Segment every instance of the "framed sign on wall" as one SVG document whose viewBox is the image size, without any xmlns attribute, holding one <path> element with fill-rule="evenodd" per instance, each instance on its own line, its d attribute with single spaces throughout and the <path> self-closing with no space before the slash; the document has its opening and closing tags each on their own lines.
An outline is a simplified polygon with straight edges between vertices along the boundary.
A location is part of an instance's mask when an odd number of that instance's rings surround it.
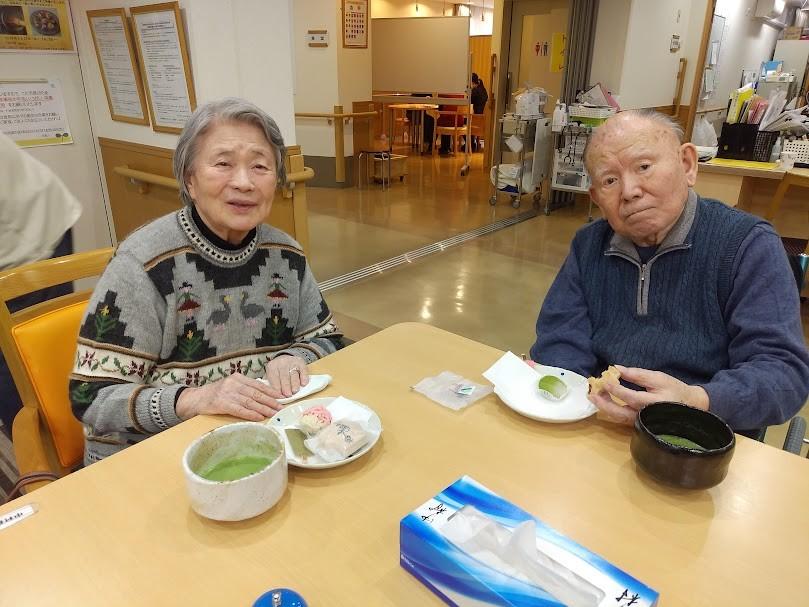
<svg viewBox="0 0 809 607">
<path fill-rule="evenodd" d="M 145 78 L 147 98 L 153 130 L 161 132 L 180 133 L 196 106 L 196 102 L 185 35 L 178 1 L 157 4 L 131 7 L 136 43 Z"/>
<path fill-rule="evenodd" d="M 86 11 L 112 120 L 144 125 L 149 125 L 150 121 L 148 115 L 143 84 L 136 59 L 135 52 L 127 18 L 123 8 Z"/>
<path fill-rule="evenodd" d="M 367 48 L 368 44 L 368 24 L 369 0 L 342 0 L 343 30 L 343 47 L 348 48 Z"/>
</svg>

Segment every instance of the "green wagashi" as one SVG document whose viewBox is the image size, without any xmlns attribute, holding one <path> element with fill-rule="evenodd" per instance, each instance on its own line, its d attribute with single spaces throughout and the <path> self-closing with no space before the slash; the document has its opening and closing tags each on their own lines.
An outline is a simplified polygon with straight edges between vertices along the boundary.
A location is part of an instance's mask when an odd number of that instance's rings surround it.
<svg viewBox="0 0 809 607">
<path fill-rule="evenodd" d="M 304 442 L 308 437 L 303 431 L 297 428 L 286 428 L 285 431 L 290 445 L 295 456 L 304 461 L 313 454 L 305 445 Z"/>
</svg>

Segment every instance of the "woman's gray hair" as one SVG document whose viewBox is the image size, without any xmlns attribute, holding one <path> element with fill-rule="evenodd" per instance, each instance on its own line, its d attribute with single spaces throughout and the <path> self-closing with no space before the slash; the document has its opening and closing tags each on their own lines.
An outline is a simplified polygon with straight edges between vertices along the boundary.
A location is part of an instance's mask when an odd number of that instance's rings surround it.
<svg viewBox="0 0 809 607">
<path fill-rule="evenodd" d="M 276 157 L 276 172 L 278 184 L 283 185 L 287 182 L 284 163 L 285 147 L 281 132 L 273 118 L 254 104 L 241 98 L 230 97 L 204 104 L 195 110 L 180 134 L 173 156 L 173 171 L 179 185 L 181 201 L 187 205 L 192 205 L 193 201 L 186 184 L 187 178 L 192 171 L 198 150 L 197 146 L 198 140 L 214 124 L 225 122 L 237 122 L 256 126 L 263 132 Z"/>
</svg>

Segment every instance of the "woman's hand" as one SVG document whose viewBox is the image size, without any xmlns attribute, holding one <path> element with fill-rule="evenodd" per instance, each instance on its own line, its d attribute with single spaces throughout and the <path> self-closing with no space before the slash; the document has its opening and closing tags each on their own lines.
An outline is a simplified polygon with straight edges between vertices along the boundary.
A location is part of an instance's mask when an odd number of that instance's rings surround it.
<svg viewBox="0 0 809 607">
<path fill-rule="evenodd" d="M 300 388 L 308 383 L 309 379 L 306 361 L 302 357 L 291 355 L 281 355 L 268 362 L 266 366 L 266 378 L 272 388 L 281 393 L 283 397 L 288 397 L 298 392 Z"/>
<path fill-rule="evenodd" d="M 221 380 L 195 388 L 188 388 L 182 391 L 177 400 L 175 409 L 179 418 L 185 420 L 200 414 L 225 414 L 249 421 L 262 421 L 272 416 L 283 407 L 275 400 L 284 397 L 279 391 L 261 382 L 236 373 Z"/>
<path fill-rule="evenodd" d="M 639 368 L 628 368 L 616 364 L 622 379 L 644 388 L 645 391 L 633 390 L 625 387 L 616 382 L 605 380 L 605 389 L 598 393 L 592 393 L 587 397 L 595 405 L 612 421 L 629 425 L 633 424 L 638 412 L 652 402 L 667 401 L 680 402 L 704 410 L 709 410 L 709 398 L 703 387 L 689 385 L 665 373 Z M 625 402 L 626 406 L 617 405 L 612 396 Z"/>
</svg>

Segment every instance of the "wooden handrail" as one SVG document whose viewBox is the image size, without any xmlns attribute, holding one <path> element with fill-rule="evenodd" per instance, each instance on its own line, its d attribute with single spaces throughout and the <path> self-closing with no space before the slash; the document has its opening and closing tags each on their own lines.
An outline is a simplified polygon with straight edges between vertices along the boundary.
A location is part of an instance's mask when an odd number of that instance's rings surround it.
<svg viewBox="0 0 809 607">
<path fill-rule="evenodd" d="M 147 194 L 149 190 L 149 185 L 155 185 L 175 190 L 179 190 L 179 186 L 176 180 L 172 177 L 167 177 L 129 168 L 126 164 L 112 168 L 115 173 L 131 180 L 138 186 L 139 193 L 143 194 Z"/>
<path fill-rule="evenodd" d="M 140 194 L 147 194 L 149 190 L 149 185 L 155 185 L 179 191 L 179 187 L 175 179 L 129 168 L 127 165 L 115 166 L 113 170 L 116 174 L 132 180 L 137 184 Z M 307 181 L 314 177 L 314 170 L 307 166 L 301 171 L 286 174 L 287 180 L 286 187 L 291 190 L 295 184 Z"/>
<path fill-rule="evenodd" d="M 365 112 L 339 113 L 315 113 L 305 112 L 295 113 L 295 117 L 316 118 L 327 118 L 331 119 L 338 118 L 367 118 L 378 115 L 378 111 L 367 111 Z"/>
<path fill-rule="evenodd" d="M 287 184 L 297 183 L 302 182 L 308 181 L 314 177 L 314 170 L 309 167 L 305 167 L 302 171 L 291 173 L 287 173 Z"/>
</svg>

